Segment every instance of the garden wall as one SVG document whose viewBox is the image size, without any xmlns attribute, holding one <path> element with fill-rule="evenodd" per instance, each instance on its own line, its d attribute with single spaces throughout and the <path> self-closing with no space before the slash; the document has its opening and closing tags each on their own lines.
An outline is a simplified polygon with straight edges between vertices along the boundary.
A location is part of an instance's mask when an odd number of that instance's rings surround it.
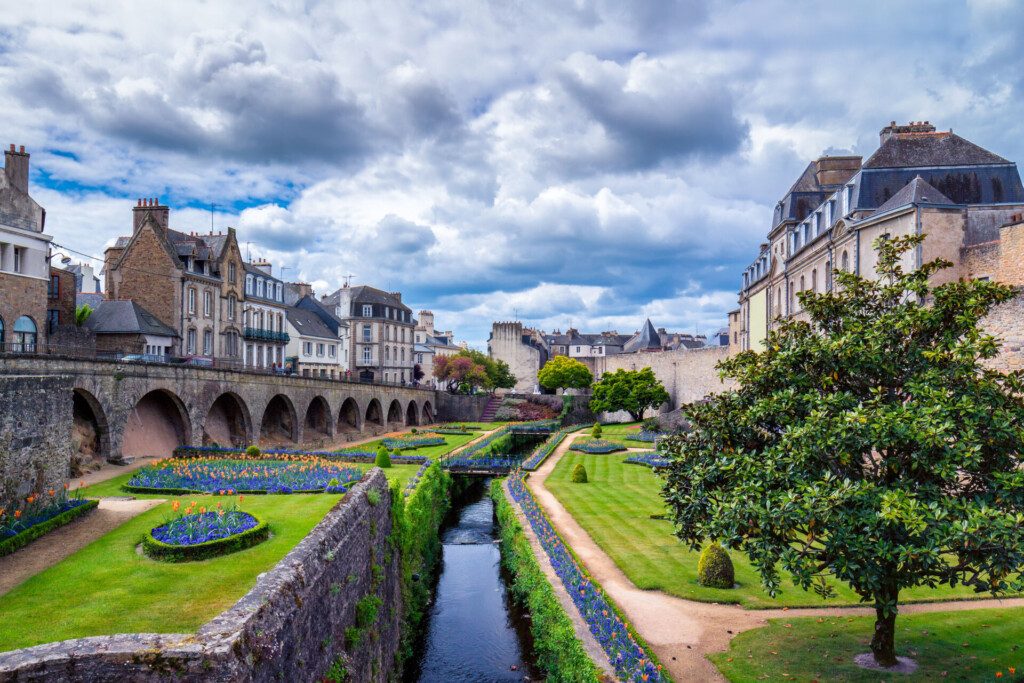
<svg viewBox="0 0 1024 683">
<path fill-rule="evenodd" d="M 332 675 L 346 674 L 351 681 L 385 681 L 393 668 L 399 647 L 402 606 L 399 552 L 390 550 L 391 521 L 388 484 L 382 470 L 372 469 L 280 563 L 257 579 L 256 587 L 231 608 L 200 628 L 197 634 L 133 634 L 84 638 L 0 653 L 0 681 L 91 681 L 100 682 L 184 680 L 191 681 L 280 681 L 323 680 L 330 669 Z M 346 630 L 356 626 L 356 604 L 371 594 L 383 601 L 370 623 L 360 631 L 359 645 L 346 646 Z M 367 493 L 374 491 L 379 498 L 375 506 Z"/>
<path fill-rule="evenodd" d="M 452 394 L 439 390 L 436 394 L 435 419 L 439 422 L 472 422 L 479 421 L 487 404 L 490 399 L 490 395 L 460 395 Z"/>
<path fill-rule="evenodd" d="M 44 492 L 50 489 L 60 490 L 68 479 L 71 456 L 72 403 L 69 399 L 71 392 L 70 378 L 59 376 L 0 375 L 0 508 L 13 509 L 30 494 Z"/>
</svg>

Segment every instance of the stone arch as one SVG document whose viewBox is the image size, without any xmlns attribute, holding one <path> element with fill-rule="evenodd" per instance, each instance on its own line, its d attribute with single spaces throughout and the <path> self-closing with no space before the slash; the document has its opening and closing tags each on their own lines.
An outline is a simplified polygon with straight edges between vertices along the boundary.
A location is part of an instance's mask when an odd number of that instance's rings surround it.
<svg viewBox="0 0 1024 683">
<path fill-rule="evenodd" d="M 220 395 L 211 405 L 204 419 L 203 430 L 203 445 L 211 445 L 216 444 L 223 447 L 244 447 L 254 441 L 253 435 L 251 414 L 243 399 L 237 394 L 233 392 L 227 392 Z"/>
<path fill-rule="evenodd" d="M 384 427 L 384 419 L 382 407 L 378 399 L 374 398 L 370 400 L 367 406 L 365 414 L 365 423 Z"/>
<path fill-rule="evenodd" d="M 430 424 L 434 422 L 434 418 L 433 413 L 431 402 L 428 400 L 423 402 L 422 411 L 421 424 Z"/>
<path fill-rule="evenodd" d="M 122 456 L 127 457 L 139 457 L 150 456 L 167 457 L 173 454 L 174 449 L 181 445 L 190 444 L 192 439 L 192 428 L 188 412 L 180 398 L 168 389 L 155 389 L 143 395 L 128 414 L 122 444 Z"/>
<path fill-rule="evenodd" d="M 111 449 L 109 423 L 102 406 L 92 393 L 82 388 L 74 388 L 72 397 L 73 402 L 72 448 L 74 452 L 71 462 L 71 476 L 79 476 L 90 469 L 92 465 L 100 464 L 110 457 Z"/>
<path fill-rule="evenodd" d="M 389 405 L 387 416 L 387 426 L 396 428 L 404 426 L 402 409 L 401 404 L 397 399 L 393 399 Z"/>
<path fill-rule="evenodd" d="M 362 414 L 355 399 L 351 397 L 347 397 L 343 402 L 340 409 L 336 423 L 336 430 L 342 432 L 357 432 L 362 430 Z"/>
<path fill-rule="evenodd" d="M 416 403 L 415 401 L 410 401 L 407 407 L 405 421 L 406 426 L 417 426 L 419 423 L 419 415 Z"/>
<path fill-rule="evenodd" d="M 333 424 L 331 412 L 327 401 L 323 396 L 317 395 L 310 402 L 305 413 L 303 438 L 306 442 L 326 439 L 333 436 Z"/>
<path fill-rule="evenodd" d="M 298 430 L 299 426 L 296 412 L 293 402 L 285 394 L 275 394 L 268 403 L 264 411 L 261 422 L 260 438 L 270 443 L 294 443 L 298 441 Z"/>
</svg>

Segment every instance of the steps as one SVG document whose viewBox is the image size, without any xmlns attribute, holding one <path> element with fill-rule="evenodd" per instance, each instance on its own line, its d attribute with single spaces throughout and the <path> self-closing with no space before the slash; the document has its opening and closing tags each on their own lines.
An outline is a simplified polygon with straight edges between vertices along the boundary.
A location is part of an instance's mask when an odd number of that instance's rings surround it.
<svg viewBox="0 0 1024 683">
<path fill-rule="evenodd" d="M 496 414 L 502 402 L 501 398 L 492 395 L 488 401 L 481 416 L 480 421 L 486 423 L 494 422 Z"/>
</svg>

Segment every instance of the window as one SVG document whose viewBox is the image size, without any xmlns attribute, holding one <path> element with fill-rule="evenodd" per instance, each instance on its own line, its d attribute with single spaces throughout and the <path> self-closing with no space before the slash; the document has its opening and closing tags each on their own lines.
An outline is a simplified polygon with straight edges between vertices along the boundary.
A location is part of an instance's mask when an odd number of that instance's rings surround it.
<svg viewBox="0 0 1024 683">
<path fill-rule="evenodd" d="M 312 342 L 304 342 L 303 347 L 304 355 L 308 356 L 312 356 Z"/>
<path fill-rule="evenodd" d="M 253 277 L 250 275 L 246 275 L 245 288 L 245 292 L 248 296 L 253 294 Z"/>
<path fill-rule="evenodd" d="M 825 266 L 825 291 L 831 291 L 832 287 L 832 274 L 831 261 L 826 261 Z"/>
<path fill-rule="evenodd" d="M 229 296 L 227 302 L 227 315 L 229 320 L 235 320 L 236 299 L 233 294 Z"/>
<path fill-rule="evenodd" d="M 197 334 L 195 329 L 189 329 L 187 333 L 187 354 L 192 355 L 196 353 L 196 348 Z"/>
<path fill-rule="evenodd" d="M 213 332 L 209 330 L 205 330 L 203 337 L 203 356 L 209 356 L 213 355 Z"/>
<path fill-rule="evenodd" d="M 416 353 L 416 362 L 420 364 L 424 363 L 423 362 L 423 355 L 422 353 L 418 353 L 417 355 Z"/>
<path fill-rule="evenodd" d="M 187 309 L 189 314 L 195 314 L 196 310 L 196 290 L 193 288 L 188 288 L 187 293 Z"/>
<path fill-rule="evenodd" d="M 322 357 L 325 355 L 325 344 L 321 343 L 317 343 L 317 356 Z"/>
<path fill-rule="evenodd" d="M 236 265 L 233 261 L 229 265 L 229 282 L 232 284 L 236 283 L 237 278 Z"/>
<path fill-rule="evenodd" d="M 52 274 L 50 279 L 48 291 L 48 298 L 59 298 L 60 292 L 60 280 L 58 275 Z"/>
<path fill-rule="evenodd" d="M 22 273 L 23 265 L 24 249 L 19 247 L 14 247 L 13 252 L 13 272 L 18 273 Z"/>
<path fill-rule="evenodd" d="M 0 351 L 4 350 L 3 349 L 4 337 L 4 325 L 2 317 L 0 317 Z"/>
<path fill-rule="evenodd" d="M 36 345 L 37 329 L 34 321 L 29 316 L 21 316 L 15 322 L 13 330 L 13 346 L 12 350 L 17 353 L 35 353 Z"/>
<path fill-rule="evenodd" d="M 390 359 L 390 347 L 386 346 L 384 347 L 385 357 L 384 361 L 389 361 Z"/>
<path fill-rule="evenodd" d="M 276 283 L 276 301 L 283 301 L 283 285 L 280 283 Z"/>
<path fill-rule="evenodd" d="M 206 291 L 203 296 L 203 309 L 205 317 L 210 317 L 212 314 L 212 296 L 210 292 Z"/>
<path fill-rule="evenodd" d="M 60 311 L 56 309 L 49 309 L 47 312 L 47 328 L 48 334 L 53 334 L 60 323 Z"/>
<path fill-rule="evenodd" d="M 795 289 L 794 282 L 790 280 L 789 284 L 788 297 L 788 304 L 789 312 L 791 313 L 795 311 Z"/>
<path fill-rule="evenodd" d="M 841 269 L 846 272 L 850 271 L 849 270 L 849 261 L 848 252 L 844 250 L 842 254 L 841 261 Z"/>
<path fill-rule="evenodd" d="M 372 342 L 372 327 L 368 324 L 364 324 L 362 329 L 363 331 L 363 342 Z"/>
<path fill-rule="evenodd" d="M 845 214 L 849 214 L 852 209 L 852 198 L 853 186 L 849 185 L 845 187 L 844 196 L 844 209 Z"/>
<path fill-rule="evenodd" d="M 401 356 L 401 359 L 404 363 L 405 359 L 405 350 L 403 347 L 400 352 Z"/>
<path fill-rule="evenodd" d="M 363 352 L 362 357 L 365 362 L 372 362 L 372 347 L 366 346 L 363 348 Z"/>
<path fill-rule="evenodd" d="M 331 359 L 332 358 L 336 357 L 336 345 L 333 344 L 328 347 L 328 355 Z"/>
<path fill-rule="evenodd" d="M 372 317 L 372 305 L 362 305 L 362 317 Z"/>
<path fill-rule="evenodd" d="M 817 293 L 817 269 L 813 269 L 811 276 L 811 291 Z"/>
<path fill-rule="evenodd" d="M 264 280 L 261 278 L 256 278 L 256 296 L 263 297 L 264 295 Z"/>
</svg>

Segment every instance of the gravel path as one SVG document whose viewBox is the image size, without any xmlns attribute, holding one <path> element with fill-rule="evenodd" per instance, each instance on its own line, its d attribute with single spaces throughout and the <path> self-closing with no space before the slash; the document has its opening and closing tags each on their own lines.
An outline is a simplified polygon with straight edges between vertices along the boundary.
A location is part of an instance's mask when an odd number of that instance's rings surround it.
<svg viewBox="0 0 1024 683">
<path fill-rule="evenodd" d="M 162 499 L 130 500 L 101 499 L 97 508 L 72 522 L 52 531 L 12 554 L 0 558 L 0 595 L 5 594 L 26 580 L 63 560 L 134 517 L 164 502 Z"/>
<path fill-rule="evenodd" d="M 658 591 L 638 589 L 543 484 L 578 435 L 571 433 L 537 471 L 527 478 L 527 484 L 557 530 L 571 546 L 593 576 L 622 610 L 676 680 L 721 681 L 725 680 L 705 655 L 726 650 L 732 637 L 739 632 L 766 625 L 768 619 L 789 617 L 874 615 L 874 609 L 857 607 L 788 608 L 765 610 L 746 610 L 739 606 L 697 602 L 683 599 Z M 900 614 L 1024 606 L 1024 598 L 1012 598 L 913 604 L 900 607 Z"/>
</svg>

